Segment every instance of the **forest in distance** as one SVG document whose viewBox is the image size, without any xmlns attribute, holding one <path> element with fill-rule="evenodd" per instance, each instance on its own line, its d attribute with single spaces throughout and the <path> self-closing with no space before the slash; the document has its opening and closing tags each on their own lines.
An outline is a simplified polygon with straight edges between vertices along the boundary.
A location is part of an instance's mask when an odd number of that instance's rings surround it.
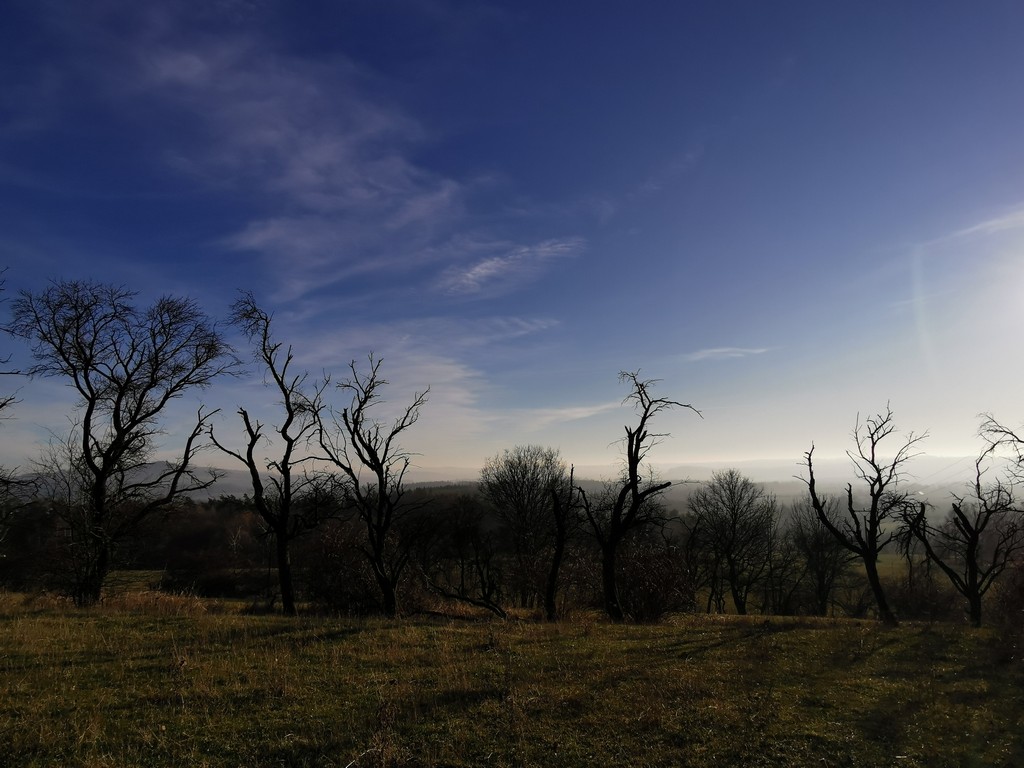
<svg viewBox="0 0 1024 768">
<path fill-rule="evenodd" d="M 292 346 L 275 335 L 273 318 L 251 293 L 240 293 L 226 322 L 248 342 L 248 349 L 232 349 L 221 326 L 190 298 L 164 297 L 145 307 L 130 289 L 100 282 L 58 280 L 39 292 L 23 291 L 11 298 L 7 333 L 30 348 L 33 363 L 11 376 L 52 377 L 73 387 L 79 397 L 66 434 L 55 436 L 30 473 L 5 472 L 0 520 L 0 584 L 15 591 L 46 590 L 83 607 L 99 604 L 122 571 L 150 571 L 155 589 L 247 600 L 287 615 L 308 611 L 395 616 L 463 607 L 504 618 L 516 614 L 556 621 L 578 610 L 598 610 L 613 622 L 654 622 L 676 613 L 848 616 L 894 625 L 904 618 L 1019 625 L 1024 601 L 1024 438 L 1011 426 L 987 415 L 980 424 L 980 448 L 965 482 L 948 488 L 917 484 L 907 465 L 924 451 L 923 435 L 901 432 L 888 404 L 877 413 L 853 415 L 845 482 L 836 484 L 831 465 L 826 478 L 812 446 L 794 461 L 793 479 L 783 484 L 756 483 L 738 469 L 724 468 L 700 480 L 674 482 L 651 471 L 666 411 L 696 409 L 638 370 L 620 372 L 628 418 L 621 434 L 623 462 L 617 477 L 601 480 L 578 478 L 570 457 L 540 445 L 513 445 L 486 460 L 475 483 L 418 485 L 409 481 L 414 457 L 402 444 L 430 399 L 429 384 L 385 416 L 380 407 L 388 388 L 384 363 L 373 354 L 318 378 L 296 368 Z M 262 404 L 238 403 L 237 428 L 229 433 L 202 407 L 179 445 L 164 446 L 163 420 L 170 405 L 228 375 L 257 375 L 273 394 L 275 417 L 265 418 Z M 234 467 L 232 490 L 198 458 L 200 449 L 213 450 Z M 174 450 L 176 460 L 155 462 L 156 450 Z M 7 414 L 18 408 L 13 393 L 0 403 Z"/>
</svg>

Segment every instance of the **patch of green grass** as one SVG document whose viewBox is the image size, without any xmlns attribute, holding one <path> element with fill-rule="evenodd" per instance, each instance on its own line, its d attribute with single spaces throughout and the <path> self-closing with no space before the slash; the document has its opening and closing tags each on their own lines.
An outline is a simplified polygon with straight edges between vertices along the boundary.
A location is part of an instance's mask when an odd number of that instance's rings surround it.
<svg viewBox="0 0 1024 768">
<path fill-rule="evenodd" d="M 858 621 L 691 615 L 657 627 L 604 624 L 591 617 L 558 625 L 413 619 L 398 621 L 254 616 L 210 612 L 202 601 L 151 597 L 87 612 L 56 605 L 25 606 L 17 596 L 0 597 L 0 753 L 10 766 L 596 766 L 791 766 L 1010 766 L 1024 764 L 1024 668 L 992 661 L 989 635 L 960 627 L 909 625 L 893 630 Z"/>
</svg>

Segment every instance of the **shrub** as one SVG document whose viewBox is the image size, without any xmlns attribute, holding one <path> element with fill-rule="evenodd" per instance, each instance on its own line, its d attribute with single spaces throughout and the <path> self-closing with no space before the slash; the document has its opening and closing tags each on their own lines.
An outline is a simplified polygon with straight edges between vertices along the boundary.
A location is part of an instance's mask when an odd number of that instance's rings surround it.
<svg viewBox="0 0 1024 768">
<path fill-rule="evenodd" d="M 997 646 L 997 656 L 1004 661 L 1021 661 L 1024 657 L 1024 559 L 1020 559 L 1006 569 L 993 589 L 994 593 L 989 602 L 989 623 L 995 631 Z"/>
</svg>

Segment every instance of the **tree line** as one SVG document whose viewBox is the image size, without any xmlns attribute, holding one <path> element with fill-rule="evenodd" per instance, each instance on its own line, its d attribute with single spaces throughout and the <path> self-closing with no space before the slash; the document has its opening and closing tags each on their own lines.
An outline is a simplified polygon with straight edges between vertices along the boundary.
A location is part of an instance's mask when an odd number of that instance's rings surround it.
<svg viewBox="0 0 1024 768">
<path fill-rule="evenodd" d="M 699 410 L 657 393 L 659 382 L 632 370 L 619 374 L 633 415 L 621 434 L 624 458 L 619 476 L 599 483 L 582 481 L 556 450 L 536 445 L 514 446 L 485 461 L 476 488 L 411 489 L 405 479 L 412 457 L 401 442 L 428 403 L 428 386 L 386 419 L 378 414 L 388 383 L 378 356 L 351 362 L 339 380 L 296 370 L 293 348 L 276 337 L 273 318 L 251 293 L 241 293 L 227 319 L 246 339 L 255 368 L 276 396 L 272 424 L 255 416 L 262 403 L 239 403 L 237 434 L 214 424 L 212 411 L 200 408 L 171 461 L 155 461 L 169 404 L 243 369 L 242 353 L 232 348 L 221 327 L 192 300 L 165 296 L 146 308 L 124 287 L 86 281 L 56 281 L 40 292 L 23 291 L 12 301 L 8 333 L 30 344 L 33 364 L 18 374 L 64 379 L 78 395 L 69 431 L 53 439 L 32 473 L 0 476 L 0 577 L 9 584 L 53 585 L 83 607 L 99 602 L 113 570 L 126 563 L 197 575 L 194 550 L 212 546 L 219 570 L 237 583 L 259 572 L 264 554 L 276 572 L 273 592 L 285 614 L 295 614 L 303 600 L 340 610 L 377 611 L 390 617 L 432 600 L 458 601 L 502 616 L 522 608 L 554 621 L 576 606 L 598 606 L 613 620 L 653 621 L 669 611 L 694 611 L 874 615 L 888 624 L 938 602 L 935 575 L 946 582 L 973 624 L 981 625 L 983 599 L 1008 570 L 1020 589 L 1024 540 L 1019 488 L 1024 479 L 1024 438 L 987 416 L 972 482 L 938 508 L 906 491 L 906 464 L 917 455 L 924 435 L 898 435 L 891 409 L 854 422 L 850 481 L 842 494 L 825 495 L 816 479 L 813 445 L 803 457 L 806 497 L 786 506 L 737 470 L 725 470 L 692 491 L 683 509 L 668 508 L 664 493 L 672 484 L 653 473 L 647 456 L 667 435 L 657 432 L 658 417 L 669 409 Z M 197 463 L 197 451 L 209 445 L 245 471 L 251 487 L 243 498 L 195 502 L 218 478 Z M 905 576 L 902 584 L 884 574 L 885 555 L 903 559 Z M 0 403 L 8 412 L 17 402 L 8 395 Z"/>
</svg>

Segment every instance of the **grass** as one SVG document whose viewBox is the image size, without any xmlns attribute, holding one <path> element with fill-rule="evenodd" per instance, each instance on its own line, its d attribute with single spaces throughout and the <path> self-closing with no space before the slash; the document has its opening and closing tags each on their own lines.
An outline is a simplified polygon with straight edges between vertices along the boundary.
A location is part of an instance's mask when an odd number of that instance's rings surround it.
<svg viewBox="0 0 1024 768">
<path fill-rule="evenodd" d="M 1024 766 L 1024 664 L 998 661 L 990 634 L 957 626 L 905 625 L 892 631 L 867 621 L 687 616 L 657 627 L 606 624 L 590 616 L 560 624 L 424 619 L 389 621 L 240 615 L 216 603 L 157 595 L 124 595 L 115 603 L 90 612 L 0 595 L 0 751 L 9 766 L 588 766 Z"/>
</svg>

